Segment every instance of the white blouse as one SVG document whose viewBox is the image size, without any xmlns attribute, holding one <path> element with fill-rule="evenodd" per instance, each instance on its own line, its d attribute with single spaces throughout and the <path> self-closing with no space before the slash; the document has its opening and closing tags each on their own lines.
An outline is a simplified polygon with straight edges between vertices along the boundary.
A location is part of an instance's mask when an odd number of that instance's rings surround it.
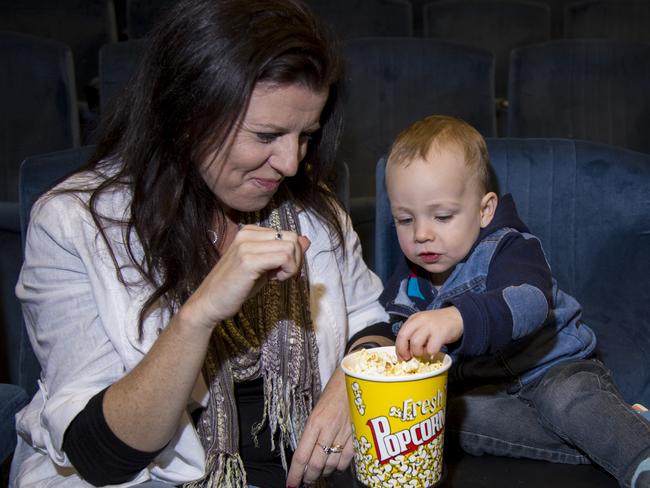
<svg viewBox="0 0 650 488">
<path fill-rule="evenodd" d="M 142 359 L 169 320 L 169 313 L 162 308 L 149 315 L 143 325 L 143 339 L 138 339 L 137 326 L 140 309 L 151 291 L 147 286 L 126 287 L 119 281 L 106 245 L 82 202 L 87 197 L 71 194 L 60 194 L 39 199 L 33 208 L 26 240 L 25 260 L 16 288 L 17 297 L 21 300 L 28 333 L 36 355 L 43 368 L 37 392 L 31 402 L 17 414 L 18 443 L 12 466 L 10 486 L 23 487 L 89 487 L 76 473 L 62 449 L 63 436 L 69 424 L 95 394 L 120 379 Z M 310 285 L 310 306 L 318 344 L 321 382 L 324 386 L 342 358 L 347 339 L 368 325 L 388 320 L 388 316 L 377 301 L 382 289 L 381 281 L 367 268 L 362 258 L 359 240 L 344 212 L 340 215 L 345 237 L 345 256 L 340 248 L 333 252 L 331 235 L 326 226 L 311 213 L 302 210 L 299 214 L 301 232 L 312 241 L 306 255 Z M 181 420 L 175 436 L 157 458 L 132 481 L 122 486 L 130 486 L 151 479 L 177 484 L 202 477 L 204 469 L 204 452 L 190 417 L 186 414 Z M 129 195 L 122 191 L 114 191 L 101 197 L 98 208 L 103 214 L 121 217 L 128 213 Z M 125 279 L 136 281 L 138 277 L 126 254 L 120 228 L 116 226 L 107 231 Z M 205 404 L 208 390 L 200 374 L 189 403 Z M 70 182 L 77 184 L 87 182 L 88 176 L 75 176 Z"/>
</svg>

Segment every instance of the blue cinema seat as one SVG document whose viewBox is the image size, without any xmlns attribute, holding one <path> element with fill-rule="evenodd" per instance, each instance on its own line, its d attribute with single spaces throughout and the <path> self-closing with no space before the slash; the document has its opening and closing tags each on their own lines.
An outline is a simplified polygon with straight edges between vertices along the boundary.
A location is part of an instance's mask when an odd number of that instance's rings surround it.
<svg viewBox="0 0 650 488">
<path fill-rule="evenodd" d="M 165 12 L 173 6 L 176 0 L 125 0 L 126 14 L 126 31 L 128 39 L 137 39 L 145 37 Z"/>
<path fill-rule="evenodd" d="M 413 19 L 412 6 L 408 0 L 306 0 L 306 4 L 327 23 L 341 39 L 348 39 L 364 37 L 408 37 L 413 36 Z"/>
<path fill-rule="evenodd" d="M 454 42 L 490 50 L 495 56 L 495 89 L 497 97 L 503 99 L 507 98 L 508 71 L 510 51 L 515 48 L 550 40 L 551 30 L 551 12 L 548 4 L 527 0 L 433 0 L 423 7 L 423 36 Z"/>
<path fill-rule="evenodd" d="M 117 99 L 126 84 L 135 72 L 146 47 L 146 40 L 140 39 L 135 39 L 116 43 L 106 44 L 100 49 L 99 56 L 99 102 L 100 113 L 104 113 L 109 107 L 111 103 Z"/>
<path fill-rule="evenodd" d="M 551 39 L 561 39 L 563 35 L 564 30 L 563 26 L 564 14 L 568 6 L 580 0 L 539 0 L 541 1 L 549 6 L 551 10 Z"/>
<path fill-rule="evenodd" d="M 16 440 L 14 414 L 27 403 L 28 397 L 25 387 L 29 381 L 22 377 L 20 367 L 23 359 L 20 354 L 14 354 L 20 347 L 24 330 L 20 306 L 16 297 L 14 290 L 22 260 L 22 249 L 20 235 L 18 202 L 0 202 L 0 390 L 0 465 L 14 449 Z"/>
<path fill-rule="evenodd" d="M 62 43 L 17 33 L 0 31 L 0 107 L 0 124 L 2 128 L 0 135 L 0 201 L 18 201 L 18 175 L 20 163 L 26 156 L 78 146 L 80 141 L 80 134 L 72 55 L 70 49 Z"/>
<path fill-rule="evenodd" d="M 44 38 L 52 39 L 64 43 L 70 47 L 74 57 L 77 93 L 80 98 L 85 98 L 97 75 L 98 50 L 104 44 L 117 41 L 117 27 L 113 0 L 3 0 L 0 4 L 0 29 L 28 34 Z"/>
<path fill-rule="evenodd" d="M 564 38 L 593 38 L 640 42 L 650 42 L 650 3 L 646 0 L 584 0 L 569 5 L 565 8 L 564 21 Z"/>
<path fill-rule="evenodd" d="M 583 307 L 583 319 L 598 334 L 598 354 L 610 369 L 626 401 L 650 405 L 650 303 L 647 296 L 650 285 L 650 155 L 599 143 L 561 139 L 538 139 L 488 138 L 488 147 L 500 194 L 512 193 L 521 217 L 541 240 L 553 272 L 561 288 L 576 297 Z M 494 477 L 487 476 L 483 483 L 471 486 L 617 486 L 613 478 L 594 467 L 557 465 L 528 461 L 485 458 L 501 466 L 500 470 L 484 467 L 485 461 L 465 455 L 460 462 L 486 473 L 493 471 Z M 388 278 L 398 259 L 402 259 L 384 186 L 384 159 L 377 163 L 376 271 L 384 282 Z M 531 472 L 520 468 L 522 463 L 539 472 L 540 480 L 530 479 Z M 457 471 L 459 477 L 468 471 L 464 468 Z"/>
<path fill-rule="evenodd" d="M 419 118 L 435 113 L 461 117 L 473 125 L 486 137 L 495 136 L 494 87 L 494 55 L 488 51 L 433 39 L 384 37 L 357 39 L 346 42 L 343 47 L 346 64 L 345 122 L 338 156 L 350 166 L 351 197 L 374 196 L 374 167 L 378 158 L 387 151 L 398 132 Z"/>
<path fill-rule="evenodd" d="M 23 258 L 22 251 L 18 202 L 0 202 L 0 383 L 10 383 L 25 386 L 20 380 L 20 359 L 18 355 L 13 354 L 21 340 L 22 326 L 22 313 L 20 305 L 15 295 L 15 287 Z"/>
<path fill-rule="evenodd" d="M 346 82 L 345 118 L 338 157 L 348 165 L 350 172 L 350 210 L 355 227 L 360 236 L 366 261 L 372 267 L 374 225 L 375 163 L 388 149 L 398 132 L 419 118 L 435 113 L 458 116 L 473 124 L 484 136 L 496 136 L 494 80 L 494 55 L 488 51 L 433 39 L 384 37 L 357 39 L 346 42 L 343 49 L 346 60 Z"/>
<path fill-rule="evenodd" d="M 13 451 L 16 445 L 15 414 L 28 403 L 28 397 L 25 391 L 19 386 L 12 384 L 0 383 L 0 463 L 3 463 Z"/>
<path fill-rule="evenodd" d="M 648 132 L 650 121 L 650 44 L 600 39 L 573 39 L 543 43 L 512 50 L 509 74 L 508 101 L 508 136 L 513 137 L 554 137 L 586 140 L 616 145 L 643 152 L 650 153 L 650 139 Z"/>
</svg>

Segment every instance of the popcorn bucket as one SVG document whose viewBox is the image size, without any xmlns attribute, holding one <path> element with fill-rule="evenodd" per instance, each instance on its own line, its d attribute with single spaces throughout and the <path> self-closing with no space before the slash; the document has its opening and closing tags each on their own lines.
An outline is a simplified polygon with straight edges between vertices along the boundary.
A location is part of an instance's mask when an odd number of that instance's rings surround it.
<svg viewBox="0 0 650 488">
<path fill-rule="evenodd" d="M 354 453 L 354 469 L 357 480 L 368 488 L 391 487 L 432 487 L 441 481 L 443 466 L 443 448 L 448 370 L 452 362 L 448 354 L 438 353 L 432 362 L 419 362 L 423 367 L 416 367 L 406 374 L 395 375 L 393 370 L 389 374 L 368 370 L 368 357 L 386 357 L 396 364 L 395 347 L 391 346 L 355 352 L 345 357 L 340 364 L 346 375 L 347 391 L 352 421 Z M 427 366 L 434 371 L 418 372 Z M 397 367 L 408 364 L 398 362 Z"/>
</svg>

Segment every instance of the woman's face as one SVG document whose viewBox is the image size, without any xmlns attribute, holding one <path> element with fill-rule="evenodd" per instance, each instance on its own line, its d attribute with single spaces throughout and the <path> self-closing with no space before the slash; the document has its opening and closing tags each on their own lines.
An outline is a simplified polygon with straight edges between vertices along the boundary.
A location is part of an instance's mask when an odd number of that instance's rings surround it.
<svg viewBox="0 0 650 488">
<path fill-rule="evenodd" d="M 320 127 L 320 116 L 328 95 L 327 91 L 315 92 L 299 84 L 279 85 L 260 83 L 254 89 L 243 122 L 233 130 L 225 150 L 210 153 L 201 166 L 202 176 L 217 198 L 229 209 L 246 212 L 260 210 L 267 205 L 284 178 L 295 175 L 301 161 L 305 156 L 310 138 Z"/>
</svg>

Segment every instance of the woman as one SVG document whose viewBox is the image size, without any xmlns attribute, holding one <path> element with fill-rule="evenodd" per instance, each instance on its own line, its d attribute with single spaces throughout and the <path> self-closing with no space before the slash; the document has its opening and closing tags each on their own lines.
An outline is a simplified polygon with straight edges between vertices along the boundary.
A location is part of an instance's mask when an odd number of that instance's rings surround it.
<svg viewBox="0 0 650 488">
<path fill-rule="evenodd" d="M 347 344 L 366 327 L 387 319 L 377 300 L 381 284 L 362 262 L 357 238 L 327 184 L 340 126 L 340 61 L 314 17 L 293 0 L 189 0 L 180 2 L 154 32 L 140 70 L 109 119 L 91 163 L 38 202 L 32 211 L 24 266 L 17 288 L 34 348 L 43 368 L 40 390 L 18 417 L 19 441 L 12 468 L 12 481 L 18 486 L 76 486 L 157 481 L 186 486 L 298 486 L 348 466 L 352 450 L 343 376 L 338 365 Z"/>
</svg>

